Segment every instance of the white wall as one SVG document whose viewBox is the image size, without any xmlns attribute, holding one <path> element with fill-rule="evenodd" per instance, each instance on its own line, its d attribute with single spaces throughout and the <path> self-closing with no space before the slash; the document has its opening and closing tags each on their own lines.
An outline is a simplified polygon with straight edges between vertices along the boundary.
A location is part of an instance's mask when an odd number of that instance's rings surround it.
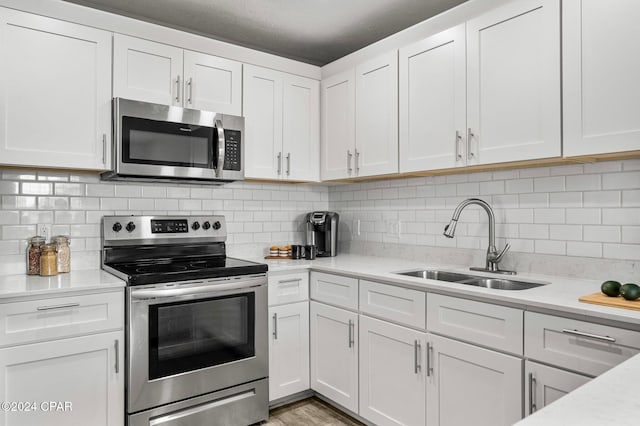
<svg viewBox="0 0 640 426">
<path fill-rule="evenodd" d="M 24 273 L 25 267 L 25 252 L 28 238 L 35 235 L 38 222 L 52 224 L 52 235 L 62 234 L 71 236 L 72 269 L 100 268 L 100 221 L 103 215 L 128 214 L 221 214 L 226 216 L 228 228 L 228 251 L 231 256 L 254 257 L 266 254 L 270 244 L 303 243 L 302 221 L 306 212 L 327 209 L 328 189 L 322 186 L 233 183 L 222 186 L 201 185 L 141 184 L 101 182 L 98 175 L 12 169 L 0 169 L 0 274 Z"/>
</svg>

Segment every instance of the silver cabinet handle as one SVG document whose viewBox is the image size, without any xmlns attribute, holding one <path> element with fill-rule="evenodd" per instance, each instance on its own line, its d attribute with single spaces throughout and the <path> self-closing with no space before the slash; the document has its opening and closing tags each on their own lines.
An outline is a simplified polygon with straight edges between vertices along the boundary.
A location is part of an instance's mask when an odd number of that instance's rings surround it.
<svg viewBox="0 0 640 426">
<path fill-rule="evenodd" d="M 355 166 L 356 174 L 359 174 L 359 161 L 360 153 L 356 148 L 355 151 Z"/>
<path fill-rule="evenodd" d="M 179 104 L 180 100 L 180 76 L 178 75 L 176 79 L 176 95 L 175 99 Z"/>
<path fill-rule="evenodd" d="M 616 339 L 612 337 L 599 335 L 583 332 L 576 330 L 564 329 L 563 328 L 562 333 L 583 337 L 614 343 L 612 342 L 616 342 Z"/>
<path fill-rule="evenodd" d="M 292 279 L 280 280 L 279 279 L 278 284 L 295 283 L 299 282 L 303 279 L 299 278 L 294 278 Z"/>
<path fill-rule="evenodd" d="M 352 171 L 351 163 L 352 155 L 350 151 L 351 150 L 347 150 L 347 170 L 350 175 Z"/>
<path fill-rule="evenodd" d="M 222 121 L 218 118 L 215 123 L 217 129 L 218 141 L 218 158 L 216 171 L 216 177 L 221 177 L 224 166 L 224 164 L 226 153 L 226 143 L 225 132 Z"/>
<path fill-rule="evenodd" d="M 277 328 L 277 313 L 274 313 L 273 316 L 273 333 L 272 333 L 274 340 L 276 340 L 278 339 Z"/>
<path fill-rule="evenodd" d="M 279 152 L 277 156 L 277 175 L 281 175 L 282 169 L 282 152 Z"/>
<path fill-rule="evenodd" d="M 103 133 L 102 136 L 102 163 L 106 165 L 106 149 L 107 151 L 106 142 L 106 133 Z"/>
<path fill-rule="evenodd" d="M 118 374 L 120 369 L 119 362 L 119 340 L 115 340 L 114 346 L 115 354 L 115 373 Z"/>
<path fill-rule="evenodd" d="M 187 103 L 192 104 L 192 94 L 193 90 L 192 83 L 192 78 L 190 77 L 187 83 L 188 93 Z"/>
<path fill-rule="evenodd" d="M 286 173 L 288 177 L 290 175 L 291 163 L 291 154 L 289 153 L 288 152 L 286 158 L 287 164 Z"/>
<path fill-rule="evenodd" d="M 432 360 L 433 347 L 431 343 L 427 341 L 427 376 L 429 377 L 433 373 Z"/>
<path fill-rule="evenodd" d="M 531 414 L 537 410 L 537 406 L 535 400 L 536 380 L 532 372 L 528 374 L 529 382 L 529 414 Z"/>
<path fill-rule="evenodd" d="M 475 155 L 471 149 L 471 142 L 472 140 L 475 136 L 475 134 L 473 133 L 471 128 L 467 128 L 467 158 L 468 160 L 472 160 L 475 156 Z"/>
<path fill-rule="evenodd" d="M 75 307 L 79 307 L 81 305 L 78 303 L 69 303 L 71 304 L 53 305 L 37 307 L 38 312 L 39 311 L 44 311 L 62 309 Z"/>
<path fill-rule="evenodd" d="M 419 353 L 421 348 L 421 344 L 418 340 L 414 340 L 414 373 L 418 375 L 421 370 L 421 366 L 419 360 Z"/>
<path fill-rule="evenodd" d="M 351 320 L 349 320 L 348 323 L 348 346 L 349 348 L 353 347 L 354 343 L 355 343 L 354 338 L 354 322 Z"/>
<path fill-rule="evenodd" d="M 462 141 L 462 137 L 459 130 L 456 130 L 455 137 L 455 151 L 456 161 L 461 161 L 462 159 L 462 154 L 460 148 L 460 142 Z"/>
</svg>

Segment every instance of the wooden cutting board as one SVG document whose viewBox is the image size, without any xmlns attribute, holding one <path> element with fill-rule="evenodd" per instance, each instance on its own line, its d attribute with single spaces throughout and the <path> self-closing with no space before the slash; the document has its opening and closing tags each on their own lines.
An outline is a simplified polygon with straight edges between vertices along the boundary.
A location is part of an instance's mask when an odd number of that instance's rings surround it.
<svg viewBox="0 0 640 426">
<path fill-rule="evenodd" d="M 615 297 L 611 297 L 607 296 L 600 292 L 580 297 L 579 300 L 581 302 L 587 303 L 607 306 L 635 310 L 640 310 L 640 298 L 634 301 L 630 301 L 625 299 L 621 296 Z"/>
</svg>

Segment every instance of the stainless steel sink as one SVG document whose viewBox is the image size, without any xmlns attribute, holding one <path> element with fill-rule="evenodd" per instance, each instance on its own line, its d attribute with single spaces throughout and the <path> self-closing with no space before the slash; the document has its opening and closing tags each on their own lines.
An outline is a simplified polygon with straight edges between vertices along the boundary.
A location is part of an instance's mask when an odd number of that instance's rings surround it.
<svg viewBox="0 0 640 426">
<path fill-rule="evenodd" d="M 453 272 L 434 270 L 412 270 L 414 271 L 396 272 L 396 274 L 421 278 L 475 286 L 503 290 L 523 290 L 538 287 L 548 283 L 527 282 L 500 278 L 494 278 Z"/>
</svg>

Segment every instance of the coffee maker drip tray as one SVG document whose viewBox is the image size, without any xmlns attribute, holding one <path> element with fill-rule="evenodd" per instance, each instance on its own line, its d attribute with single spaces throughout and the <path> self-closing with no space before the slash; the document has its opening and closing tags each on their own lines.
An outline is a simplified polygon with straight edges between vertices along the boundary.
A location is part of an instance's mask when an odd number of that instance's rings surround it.
<svg viewBox="0 0 640 426">
<path fill-rule="evenodd" d="M 335 212 L 325 211 L 315 211 L 307 214 L 305 218 L 306 234 L 306 244 L 311 245 L 316 247 L 317 257 L 329 257 L 337 255 L 339 214 Z"/>
</svg>

